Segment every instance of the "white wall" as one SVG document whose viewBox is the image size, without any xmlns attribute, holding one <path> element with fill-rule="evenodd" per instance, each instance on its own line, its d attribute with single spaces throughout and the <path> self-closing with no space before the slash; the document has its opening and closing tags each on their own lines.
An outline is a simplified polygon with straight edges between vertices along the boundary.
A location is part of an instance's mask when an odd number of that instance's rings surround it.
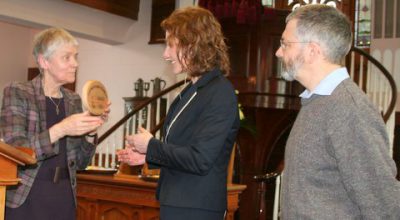
<svg viewBox="0 0 400 220">
<path fill-rule="evenodd" d="M 141 3 L 138 22 L 133 26 L 137 33 L 131 40 L 124 44 L 118 45 L 110 45 L 83 39 L 79 39 L 80 44 L 79 55 L 80 66 L 77 78 L 77 92 L 79 93 L 87 80 L 95 79 L 102 81 L 108 90 L 112 105 L 112 111 L 110 115 L 109 121 L 104 128 L 110 127 L 124 115 L 124 105 L 122 97 L 134 96 L 134 83 L 140 76 L 145 82 L 156 77 L 160 77 L 168 81 L 167 85 L 171 85 L 176 79 L 169 70 L 169 66 L 162 58 L 162 53 L 164 49 L 164 44 L 148 45 L 150 30 L 151 1 L 141 1 Z"/>
<path fill-rule="evenodd" d="M 176 80 L 170 71 L 169 66 L 162 58 L 162 53 L 164 49 L 164 44 L 148 45 L 150 33 L 151 9 L 151 1 L 147 0 L 140 1 L 140 8 L 138 21 L 134 23 L 132 27 L 136 33 L 125 43 L 117 45 L 111 45 L 87 39 L 77 38 L 80 44 L 79 53 L 79 58 L 80 66 L 77 77 L 77 83 L 76 90 L 79 94 L 84 84 L 87 80 L 94 79 L 99 80 L 104 83 L 108 90 L 112 105 L 109 121 L 103 128 L 101 132 L 110 127 L 123 116 L 124 110 L 123 97 L 134 96 L 133 83 L 140 77 L 147 81 L 156 77 L 160 77 L 167 80 L 167 85 L 172 85 Z M 26 80 L 28 67 L 35 65 L 31 53 L 32 33 L 36 33 L 40 30 L 30 27 L 24 27 L 16 25 L 12 25 L 0 22 L 0 45 L 2 49 L 0 64 L 0 72 L 1 76 L 0 85 L 2 90 L 5 82 L 13 80 Z M 38 14 L 46 12 L 37 11 Z"/>
<path fill-rule="evenodd" d="M 0 97 L 2 101 L 3 88 L 8 82 L 17 80 L 22 81 L 27 79 L 27 69 L 29 61 L 30 49 L 30 43 L 32 34 L 30 29 L 6 23 L 0 22 L 0 46 L 1 50 L 0 55 Z"/>
<path fill-rule="evenodd" d="M 125 43 L 129 40 L 131 36 L 135 35 L 136 31 L 133 27 L 136 21 L 131 19 L 109 13 L 106 12 L 63 0 L 0 0 L 0 20 L 16 24 L 18 24 L 34 28 L 42 28 L 52 26 L 60 26 L 71 31 L 74 35 L 111 44 Z M 147 4 L 148 0 L 140 1 Z"/>
</svg>

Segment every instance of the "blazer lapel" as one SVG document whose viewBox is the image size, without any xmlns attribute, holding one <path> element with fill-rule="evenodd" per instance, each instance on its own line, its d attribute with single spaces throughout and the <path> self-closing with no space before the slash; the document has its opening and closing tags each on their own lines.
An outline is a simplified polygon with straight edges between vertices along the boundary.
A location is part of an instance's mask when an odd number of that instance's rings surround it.
<svg viewBox="0 0 400 220">
<path fill-rule="evenodd" d="M 178 97 L 176 97 L 172 104 L 171 104 L 169 112 L 167 116 L 166 122 L 169 123 L 172 119 L 180 110 L 187 102 L 197 90 L 203 87 L 219 75 L 220 75 L 217 69 L 213 69 L 213 70 L 202 75 L 199 79 L 195 84 L 190 83 L 180 94 Z"/>
<path fill-rule="evenodd" d="M 189 104 L 192 100 L 196 94 L 196 88 L 190 83 L 176 98 L 170 107 L 170 109 L 168 115 L 168 119 L 164 125 L 165 132 L 165 136 L 164 140 L 166 141 L 170 130 L 174 123 L 182 112 Z"/>
<path fill-rule="evenodd" d="M 61 86 L 61 91 L 63 95 L 64 99 L 65 112 L 65 116 L 67 117 L 73 114 L 76 109 L 75 104 L 73 100 L 70 95 L 66 92 L 63 91 L 66 90 L 62 87 Z"/>
<path fill-rule="evenodd" d="M 163 125 L 164 131 L 166 131 L 174 116 L 176 115 L 177 111 L 179 111 L 178 108 L 181 107 L 182 97 L 184 96 L 181 94 L 185 94 L 187 90 L 191 87 L 191 84 L 190 84 L 185 87 L 173 101 L 169 108 L 168 112 Z"/>
<path fill-rule="evenodd" d="M 194 84 L 189 84 L 180 94 L 174 101 L 171 105 L 170 108 L 167 118 L 164 124 L 165 135 L 165 139 L 166 141 L 170 130 L 175 122 L 179 117 L 184 110 L 191 104 L 197 93 L 198 89 L 205 86 L 206 85 L 215 78 L 219 75 L 219 72 L 215 69 L 209 72 L 208 72 L 201 76 L 199 80 Z"/>
<path fill-rule="evenodd" d="M 34 96 L 37 101 L 37 106 L 39 114 L 40 122 L 40 131 L 43 131 L 47 129 L 47 125 L 46 120 L 47 122 L 46 111 L 46 99 L 44 93 L 44 91 L 42 85 L 42 74 L 38 74 L 40 75 L 36 77 L 31 81 L 34 91 L 35 95 Z"/>
</svg>

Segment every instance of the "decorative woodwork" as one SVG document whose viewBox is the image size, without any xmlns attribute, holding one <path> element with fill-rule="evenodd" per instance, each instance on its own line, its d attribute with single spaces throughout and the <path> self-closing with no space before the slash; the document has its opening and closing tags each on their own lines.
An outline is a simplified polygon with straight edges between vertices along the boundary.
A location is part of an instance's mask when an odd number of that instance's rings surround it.
<svg viewBox="0 0 400 220">
<path fill-rule="evenodd" d="M 356 1 L 352 0 L 317 0 L 317 3 L 321 3 L 325 4 L 329 2 L 335 2 L 338 9 L 348 16 L 352 23 L 354 24 L 355 18 L 355 13 Z M 299 3 L 303 5 L 308 3 L 302 0 L 293 0 L 289 6 L 288 1 L 289 0 L 278 0 L 280 1 L 275 1 L 275 9 L 291 10 L 294 5 Z"/>
<path fill-rule="evenodd" d="M 275 171 L 280 167 L 283 161 L 286 139 L 290 130 L 286 128 L 291 125 L 295 119 L 298 111 L 295 109 L 286 109 L 268 108 L 244 106 L 243 111 L 246 116 L 247 120 L 254 122 L 257 133 L 254 135 L 244 129 L 240 129 L 237 140 L 239 151 L 238 155 L 240 163 L 236 170 L 236 183 L 247 185 L 247 189 L 241 196 L 240 207 L 238 213 L 240 220 L 251 219 L 256 219 L 259 213 L 259 207 L 260 199 L 265 199 L 265 212 L 269 213 L 268 216 L 272 216 L 273 200 L 274 196 L 275 183 L 269 183 L 266 187 L 265 192 L 260 191 L 259 182 L 254 179 L 254 176 L 261 175 Z M 282 130 L 287 132 L 282 134 Z M 262 197 L 260 193 L 265 194 Z"/>
<path fill-rule="evenodd" d="M 297 82 L 289 82 L 282 80 L 279 74 L 280 70 L 280 63 L 276 57 L 274 52 L 279 48 L 281 35 L 284 30 L 285 24 L 285 19 L 289 11 L 269 9 L 268 13 L 262 17 L 261 22 L 254 25 L 249 25 L 237 24 L 235 19 L 222 19 L 221 22 L 224 34 L 227 39 L 232 70 L 229 78 L 239 92 L 256 92 L 276 94 L 291 95 L 298 94 L 302 88 Z"/>
<path fill-rule="evenodd" d="M 1 172 L 0 173 L 0 219 L 4 219 L 5 212 L 4 211 L 5 207 L 6 191 L 6 186 L 17 185 L 20 180 L 17 176 L 17 165 L 21 166 L 35 164 L 36 160 L 35 155 L 33 150 L 29 148 L 19 147 L 13 147 L 4 143 L 4 142 L 0 141 L 0 168 Z"/>
<path fill-rule="evenodd" d="M 136 176 L 130 175 L 123 176 L 100 175 L 86 174 L 82 173 L 77 175 L 77 197 L 78 201 L 77 216 L 77 220 L 84 220 L 88 219 L 97 220 L 111 220 L 115 219 L 122 220 L 126 219 L 149 220 L 154 220 L 159 219 L 159 204 L 155 197 L 156 183 L 145 181 Z M 240 193 L 247 187 L 243 185 L 233 184 L 228 185 L 228 205 L 227 220 L 233 220 L 235 211 L 238 209 L 239 197 Z"/>
<path fill-rule="evenodd" d="M 32 68 L 28 68 L 28 80 L 32 80 L 34 78 L 38 75 L 40 74 L 40 70 L 39 69 L 35 67 L 30 67 Z M 75 91 L 75 86 L 76 82 L 64 85 L 64 87 L 70 90 Z"/>
<path fill-rule="evenodd" d="M 165 34 L 161 27 L 160 26 L 161 22 L 171 14 L 175 9 L 175 0 L 153 0 L 152 3 L 151 25 L 151 29 L 150 38 L 149 44 L 165 43 Z"/>
<path fill-rule="evenodd" d="M 138 20 L 138 16 L 140 0 L 64 0 L 71 2 L 87 6 L 93 8 L 111 13 L 117 15 L 129 18 L 134 20 Z"/>
</svg>

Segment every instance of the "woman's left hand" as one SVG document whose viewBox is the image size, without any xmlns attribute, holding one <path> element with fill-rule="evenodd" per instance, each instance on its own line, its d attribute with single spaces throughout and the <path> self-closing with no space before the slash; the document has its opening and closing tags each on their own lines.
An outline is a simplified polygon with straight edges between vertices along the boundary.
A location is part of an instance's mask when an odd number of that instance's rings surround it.
<svg viewBox="0 0 400 220">
<path fill-rule="evenodd" d="M 140 153 L 144 154 L 147 152 L 148 144 L 150 140 L 153 136 L 149 131 L 140 126 L 138 128 L 139 133 L 129 136 L 126 137 L 127 148 L 128 147 L 132 148 L 136 151 Z"/>
<path fill-rule="evenodd" d="M 103 114 L 100 116 L 103 121 L 105 122 L 109 119 L 108 118 L 110 111 L 110 107 L 111 103 L 110 100 L 107 104 L 107 105 L 106 109 L 105 109 Z"/>
<path fill-rule="evenodd" d="M 107 108 L 104 111 L 102 115 L 98 116 L 102 121 L 104 125 L 105 122 L 107 122 L 109 115 L 110 111 L 110 107 L 111 103 L 110 100 L 107 104 Z M 98 129 L 97 127 L 96 129 L 91 131 L 87 134 L 92 135 L 93 135 L 97 133 L 97 129 Z"/>
</svg>

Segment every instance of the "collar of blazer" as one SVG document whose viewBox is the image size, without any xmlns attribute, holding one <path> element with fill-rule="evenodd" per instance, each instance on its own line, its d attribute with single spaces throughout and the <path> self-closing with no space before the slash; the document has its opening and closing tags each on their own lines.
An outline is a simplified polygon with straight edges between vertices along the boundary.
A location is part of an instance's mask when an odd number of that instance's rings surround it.
<svg viewBox="0 0 400 220">
<path fill-rule="evenodd" d="M 219 69 L 218 68 L 214 68 L 214 69 L 202 75 L 195 84 L 193 84 L 196 88 L 200 88 L 205 86 L 206 85 L 212 80 L 217 77 L 221 75 L 221 73 Z"/>
<path fill-rule="evenodd" d="M 179 102 L 175 108 L 180 110 L 178 110 L 178 111 L 171 120 L 168 127 L 166 129 L 165 142 L 167 142 L 168 135 L 170 131 L 171 128 L 177 119 L 181 114 L 184 110 L 191 102 L 197 94 L 197 90 L 200 89 L 206 85 L 211 81 L 217 77 L 221 75 L 221 73 L 219 69 L 215 68 L 214 69 L 202 75 L 197 82 L 193 84 L 193 88 L 189 88 L 187 92 L 188 94 L 184 96 L 180 102 Z M 174 101 L 173 105 L 176 103 Z M 182 90 L 185 91 L 186 89 Z"/>
</svg>

